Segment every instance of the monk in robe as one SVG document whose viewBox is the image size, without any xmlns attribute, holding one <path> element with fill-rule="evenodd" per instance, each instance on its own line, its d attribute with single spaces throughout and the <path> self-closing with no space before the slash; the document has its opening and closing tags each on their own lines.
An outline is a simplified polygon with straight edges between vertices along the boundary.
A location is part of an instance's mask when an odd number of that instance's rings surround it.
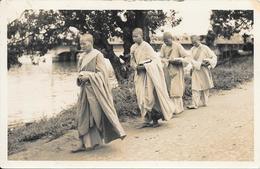
<svg viewBox="0 0 260 169">
<path fill-rule="evenodd" d="M 191 49 L 191 53 L 192 73 L 192 104 L 187 108 L 192 109 L 196 109 L 200 106 L 207 106 L 208 102 L 209 93 L 209 89 L 213 88 L 214 86 L 211 71 L 216 65 L 217 63 L 217 57 L 213 51 L 207 46 L 203 44 L 201 44 L 199 36 L 193 35 L 195 36 L 191 36 L 191 39 L 193 46 Z"/>
<path fill-rule="evenodd" d="M 168 95 L 167 88 L 165 81 L 162 64 L 160 58 L 156 56 L 156 54 L 152 47 L 146 42 L 143 39 L 143 32 L 141 28 L 136 28 L 132 33 L 133 41 L 136 43 L 131 46 L 130 53 L 131 57 L 130 62 L 131 66 L 135 71 L 134 82 L 138 105 L 139 109 L 140 109 L 141 115 L 144 119 L 144 124 L 140 127 L 159 127 L 158 119 L 167 120 L 171 119 L 172 115 L 175 111 L 175 107 Z"/>
<path fill-rule="evenodd" d="M 97 50 L 93 48 L 93 39 L 92 35 L 88 34 L 83 34 L 80 39 L 81 51 L 82 51 L 79 55 L 78 67 L 79 71 L 79 75 L 77 79 L 77 84 L 80 88 L 77 111 L 78 126 L 78 130 L 80 142 L 80 146 L 76 149 L 71 151 L 74 153 L 81 151 L 86 151 L 95 149 L 98 146 L 104 143 L 108 143 L 114 140 L 119 138 L 123 139 L 126 135 L 120 123 L 114 106 L 111 89 L 108 79 L 107 70 L 104 57 L 102 53 Z"/>
<path fill-rule="evenodd" d="M 188 64 L 188 63 L 185 59 L 190 57 L 188 53 L 186 51 L 182 46 L 182 45 L 178 43 L 173 41 L 173 37 L 171 33 L 166 31 L 163 35 L 163 39 L 164 43 L 161 48 L 160 56 L 161 56 L 164 67 L 164 72 L 169 95 L 176 107 L 176 112 L 174 113 L 178 114 L 184 111 L 183 103 L 183 99 L 182 98 L 185 90 L 184 73 L 184 66 Z"/>
</svg>

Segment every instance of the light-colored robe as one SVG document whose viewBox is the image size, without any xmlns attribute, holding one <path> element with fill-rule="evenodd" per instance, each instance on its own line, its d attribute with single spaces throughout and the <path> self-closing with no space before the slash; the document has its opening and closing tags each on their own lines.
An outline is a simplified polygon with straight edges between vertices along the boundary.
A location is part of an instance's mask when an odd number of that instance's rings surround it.
<svg viewBox="0 0 260 169">
<path fill-rule="evenodd" d="M 183 68 L 185 63 L 184 63 L 181 65 L 177 65 L 169 64 L 169 60 L 173 60 L 175 58 L 189 58 L 190 56 L 182 46 L 181 44 L 174 42 L 173 41 L 172 46 L 162 45 L 160 55 L 162 59 L 164 67 L 164 72 L 168 90 L 169 92 L 170 97 L 182 97 L 185 89 L 184 74 L 184 68 Z"/>
<path fill-rule="evenodd" d="M 133 44 L 130 51 L 131 57 L 131 61 L 130 59 L 131 66 L 135 69 L 135 73 L 134 80 L 137 99 L 138 105 L 141 112 L 142 117 L 145 117 L 146 113 L 154 109 L 163 114 L 163 120 L 169 120 L 172 116 L 175 111 L 175 107 L 170 99 L 168 94 L 164 76 L 163 69 L 160 58 L 156 56 L 155 52 L 153 49 L 147 42 L 143 41 L 140 45 L 137 44 Z M 152 62 L 144 64 L 146 71 L 146 73 L 137 74 L 137 69 L 136 71 L 136 66 L 148 60 L 152 60 Z"/>
<path fill-rule="evenodd" d="M 91 147 L 96 144 L 100 144 L 101 140 L 107 143 L 114 140 L 118 138 L 122 138 L 126 135 L 120 123 L 114 106 L 111 89 L 109 85 L 107 71 L 104 58 L 102 54 L 98 50 L 94 49 L 88 54 L 84 53 L 80 54 L 79 63 L 79 71 L 84 77 L 84 73 L 90 73 L 89 78 L 89 82 L 81 83 L 77 80 L 78 84 L 80 87 L 80 92 L 78 102 L 78 109 L 77 113 L 78 117 L 78 128 L 79 136 L 83 138 L 86 147 Z"/>
<path fill-rule="evenodd" d="M 217 57 L 213 51 L 207 46 L 203 44 L 201 44 L 197 47 L 193 46 L 191 49 L 191 53 L 192 57 L 191 62 L 193 67 L 192 72 L 192 90 L 200 91 L 203 90 L 207 90 L 214 87 L 212 76 L 210 69 L 214 68 L 216 66 L 217 62 Z M 210 64 L 210 66 L 206 67 L 201 65 L 203 61 L 204 60 L 208 60 Z"/>
<path fill-rule="evenodd" d="M 115 74 L 114 70 L 111 63 L 109 59 L 105 58 L 105 62 L 107 67 L 108 73 L 107 72 L 109 81 L 111 87 L 114 88 L 118 87 L 118 82 L 116 77 Z"/>
</svg>

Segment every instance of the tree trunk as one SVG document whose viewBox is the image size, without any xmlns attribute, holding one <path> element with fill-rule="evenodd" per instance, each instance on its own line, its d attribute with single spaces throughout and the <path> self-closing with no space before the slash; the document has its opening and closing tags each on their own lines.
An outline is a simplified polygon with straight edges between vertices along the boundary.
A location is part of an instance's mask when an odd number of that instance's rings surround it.
<svg viewBox="0 0 260 169">
<path fill-rule="evenodd" d="M 122 65 L 118 56 L 117 57 L 113 50 L 113 46 L 109 44 L 108 40 L 103 36 L 100 36 L 100 38 L 95 39 L 95 44 L 101 51 L 104 55 L 105 57 L 109 59 L 114 69 L 116 77 L 120 83 L 121 82 L 127 77 L 123 69 L 123 65 Z"/>
<path fill-rule="evenodd" d="M 113 50 L 113 48 L 110 44 L 109 45 L 107 40 L 103 39 L 102 42 L 104 43 L 105 41 L 105 44 L 103 45 L 107 52 L 107 56 L 110 60 L 112 65 L 114 68 L 116 76 L 121 81 L 124 79 L 128 78 L 131 73 L 129 69 L 130 55 L 130 49 L 133 43 L 134 43 L 132 39 L 132 31 L 136 28 L 138 27 L 143 29 L 144 40 L 149 43 L 150 43 L 149 29 L 147 26 L 146 15 L 145 11 L 138 10 L 134 10 L 135 16 L 135 17 L 134 21 L 129 18 L 128 19 L 126 23 L 123 23 L 120 19 L 118 22 L 118 26 L 119 24 L 123 32 L 122 40 L 124 41 L 123 46 L 124 52 L 123 52 L 125 64 L 123 65 L 121 64 L 119 59 L 115 54 Z"/>
<path fill-rule="evenodd" d="M 123 54 L 124 56 L 129 54 L 130 53 L 130 49 L 133 43 L 132 36 L 132 32 L 133 30 L 129 27 L 125 27 L 123 30 L 123 43 L 124 41 L 123 46 L 124 50 Z"/>
<path fill-rule="evenodd" d="M 146 11 L 137 10 L 135 11 L 136 15 L 135 19 L 136 27 L 142 28 L 143 30 L 143 37 L 146 42 L 150 43 L 149 29 L 147 25 L 146 16 Z"/>
<path fill-rule="evenodd" d="M 124 42 L 123 46 L 124 50 L 123 56 L 124 54 L 125 58 L 125 61 L 128 62 L 130 61 L 130 56 L 129 58 L 130 50 L 130 49 L 133 43 L 134 43 L 132 39 L 132 31 L 136 28 L 138 27 L 143 29 L 144 39 L 146 42 L 150 43 L 149 28 L 147 27 L 145 15 L 146 15 L 144 11 L 139 10 L 135 10 L 135 19 L 133 22 L 129 19 L 126 24 L 122 27 L 121 28 L 123 31 L 123 36 L 122 38 Z"/>
</svg>

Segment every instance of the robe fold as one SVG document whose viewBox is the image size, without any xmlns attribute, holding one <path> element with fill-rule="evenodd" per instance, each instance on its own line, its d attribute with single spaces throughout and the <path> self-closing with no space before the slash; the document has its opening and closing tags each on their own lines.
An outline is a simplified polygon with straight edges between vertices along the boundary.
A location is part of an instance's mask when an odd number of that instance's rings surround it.
<svg viewBox="0 0 260 169">
<path fill-rule="evenodd" d="M 192 90 L 200 91 L 203 90 L 207 90 L 214 87 L 212 76 L 210 69 L 214 68 L 216 66 L 217 62 L 217 57 L 213 51 L 207 46 L 203 44 L 201 44 L 197 47 L 195 47 L 195 46 L 191 48 L 191 52 L 192 56 L 191 61 L 193 67 L 192 72 Z M 203 60 L 207 60 L 210 64 L 210 66 L 202 66 L 202 64 Z"/>
<path fill-rule="evenodd" d="M 160 58 L 157 57 L 155 52 L 151 46 L 147 42 L 143 41 L 140 45 L 136 44 L 132 45 L 130 52 L 131 56 L 131 62 L 130 60 L 131 65 L 135 70 L 134 82 L 138 105 L 141 112 L 142 117 L 145 117 L 146 114 L 153 109 L 163 114 L 163 120 L 169 120 L 172 116 L 175 111 L 175 107 L 168 94 L 163 69 Z M 138 65 L 143 63 L 146 71 L 138 74 L 136 68 Z M 147 61 L 151 61 L 150 63 L 145 63 Z"/>
<path fill-rule="evenodd" d="M 161 56 L 164 67 L 164 71 L 166 82 L 170 97 L 182 97 L 185 89 L 184 74 L 184 64 L 186 64 L 186 62 L 180 65 L 177 65 L 169 64 L 169 60 L 172 60 L 176 58 L 188 58 L 190 57 L 188 53 L 185 50 L 179 43 L 173 42 L 171 47 L 164 44 L 161 49 L 160 56 Z"/>
<path fill-rule="evenodd" d="M 78 118 L 78 128 L 79 136 L 82 137 L 85 143 L 85 147 L 91 147 L 95 145 L 103 142 L 108 143 L 118 138 L 122 138 L 126 136 L 126 135 L 120 123 L 114 106 L 111 88 L 109 85 L 106 64 L 103 55 L 99 51 L 94 49 L 88 54 L 84 53 L 80 54 L 79 63 L 79 71 L 82 76 L 88 75 L 89 79 L 87 82 L 83 83 L 78 80 L 77 79 L 77 83 L 80 87 L 80 92 L 78 102 L 78 108 L 77 112 Z"/>
</svg>

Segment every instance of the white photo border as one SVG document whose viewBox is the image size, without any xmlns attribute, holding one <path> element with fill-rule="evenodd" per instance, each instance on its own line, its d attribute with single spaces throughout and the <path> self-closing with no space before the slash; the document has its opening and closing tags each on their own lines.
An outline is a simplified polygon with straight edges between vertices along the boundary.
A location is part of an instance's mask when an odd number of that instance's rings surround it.
<svg viewBox="0 0 260 169">
<path fill-rule="evenodd" d="M 185 0 L 184 2 L 170 1 L 140 1 L 134 0 L 124 1 L 118 0 L 114 1 L 96 0 L 98 1 L 76 0 L 2 0 L 0 3 L 0 28 L 0 53 L 0 95 L 0 139 L 0 167 L 5 168 L 69 168 L 172 168 L 176 167 L 181 168 L 260 168 L 259 143 L 260 143 L 259 134 L 259 126 L 260 128 L 259 113 L 260 107 L 257 101 L 260 100 L 260 87 L 259 77 L 260 73 L 260 51 L 258 47 L 260 47 L 260 1 L 258 0 L 206 0 Z M 10 14 L 14 12 L 19 8 L 24 9 L 52 9 L 56 10 L 61 9 L 69 9 L 74 10 L 78 9 L 87 10 L 130 9 L 138 9 L 142 10 L 147 9 L 171 9 L 178 10 L 178 8 L 183 6 L 187 7 L 187 10 L 202 9 L 200 10 L 211 9 L 247 9 L 254 10 L 254 47 L 255 45 L 254 58 L 254 134 L 254 161 L 250 162 L 225 161 L 146 161 L 12 161 L 8 160 L 7 145 L 8 145 L 7 138 L 7 95 L 8 97 L 7 88 L 8 88 L 7 81 L 7 24 L 10 19 Z M 219 2 L 225 2 L 225 6 L 224 4 Z"/>
</svg>

